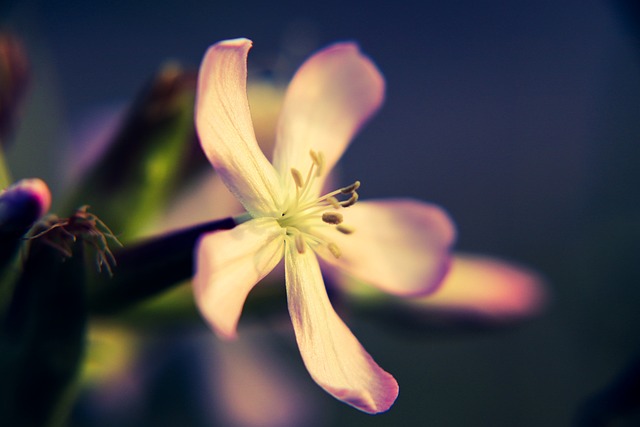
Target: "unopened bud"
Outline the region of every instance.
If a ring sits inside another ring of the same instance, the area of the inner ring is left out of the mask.
[[[41,179],[26,179],[20,181],[0,192],[0,272],[13,259],[25,234],[34,223],[48,211],[51,203],[51,194],[46,184]]]
[[[37,178],[20,180],[0,193],[0,232],[5,232],[20,231],[25,232],[29,227],[49,210],[51,203],[51,194],[49,189],[45,182]]]

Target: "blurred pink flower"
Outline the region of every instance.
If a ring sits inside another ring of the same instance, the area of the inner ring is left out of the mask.
[[[292,374],[290,366],[281,365],[280,353],[267,340],[274,338],[273,334],[265,334],[263,328],[254,326],[243,330],[242,338],[222,344],[211,340],[202,340],[200,349],[209,351],[208,363],[203,363],[203,375],[210,378],[208,382],[211,392],[203,396],[203,407],[209,407],[212,412],[211,418],[218,421],[220,425],[231,427],[277,427],[312,426],[323,425],[324,418],[317,400],[312,399],[311,390],[302,382],[302,378]],[[210,405],[212,395],[214,405]]]
[[[537,314],[543,307],[546,300],[544,281],[539,274],[525,267],[486,256],[467,254],[456,254],[449,272],[438,291],[427,297],[410,300],[409,305],[413,307],[428,307],[434,310],[445,310],[496,321],[516,320]]]
[[[394,378],[377,365],[334,311],[327,295],[317,256],[326,262],[328,270],[339,269],[384,291],[403,296],[424,295],[435,290],[448,269],[450,247],[455,237],[454,228],[446,213],[436,206],[409,200],[382,201],[357,203],[359,182],[321,196],[323,183],[356,132],[379,109],[384,97],[384,80],[374,64],[351,43],[335,44],[313,55],[296,73],[286,93],[279,123],[272,166],[258,147],[251,120],[246,91],[246,57],[252,43],[244,38],[217,43],[207,51],[200,69],[196,105],[196,125],[204,152],[225,184],[247,211],[235,229],[207,234],[199,241],[194,282],[195,299],[202,314],[219,336],[234,338],[238,320],[248,292],[284,258],[289,311],[300,351],[307,369],[318,384],[335,397],[365,412],[376,413],[388,410],[397,397],[398,387]]]
[[[508,324],[535,316],[543,309],[548,298],[544,279],[536,272],[526,267],[484,255],[460,253],[454,253],[450,270],[437,291],[430,295],[404,298],[394,298],[370,288],[360,281],[344,274],[338,274],[332,277],[343,293],[354,303],[363,305],[374,314],[390,313],[396,321],[400,318],[409,319],[417,328],[423,324],[429,327],[434,319],[440,325],[452,323],[469,322],[475,325],[495,325]]]

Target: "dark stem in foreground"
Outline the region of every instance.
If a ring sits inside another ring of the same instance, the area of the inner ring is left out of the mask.
[[[225,218],[153,238],[113,251],[117,265],[113,269],[113,278],[105,274],[96,274],[92,279],[89,310],[94,314],[110,314],[127,308],[152,296],[157,295],[188,279],[193,275],[194,251],[196,243],[203,234],[215,231],[233,229],[236,225],[234,218]]]

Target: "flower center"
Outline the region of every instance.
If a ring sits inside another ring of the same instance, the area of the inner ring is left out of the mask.
[[[358,196],[357,190],[360,185],[359,181],[316,198],[312,193],[315,182],[323,173],[325,160],[322,153],[311,150],[310,154],[312,162],[306,177],[297,169],[292,168],[291,172],[295,186],[296,193],[294,198],[278,220],[279,225],[286,229],[286,235],[295,246],[299,253],[304,253],[307,244],[311,247],[324,246],[338,259],[342,253],[335,243],[327,241],[314,232],[319,227],[333,226],[342,234],[351,234],[355,230],[351,227],[343,224],[343,215],[338,211],[351,206],[357,202]]]

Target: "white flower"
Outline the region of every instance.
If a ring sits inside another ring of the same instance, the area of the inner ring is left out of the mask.
[[[287,91],[279,123],[273,165],[264,156],[256,142],[246,95],[246,57],[252,43],[244,38],[219,42],[208,49],[201,66],[196,101],[196,126],[203,150],[226,185],[246,209],[245,221],[232,230],[215,232],[204,236],[198,244],[194,290],[199,310],[219,336],[234,338],[239,317],[248,292],[284,258],[289,309],[298,345],[307,369],[318,384],[335,397],[365,412],[376,413],[388,410],[398,395],[398,386],[394,378],[377,365],[333,310],[326,292],[318,257],[323,261],[329,273],[337,268],[382,290],[399,295],[423,295],[435,290],[447,270],[455,231],[447,215],[438,207],[411,200],[358,202],[359,181],[321,196],[325,179],[359,128],[381,106],[384,96],[384,80],[374,64],[352,43],[338,43],[318,52],[305,62],[295,75]]]

